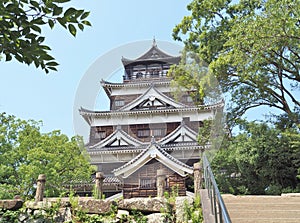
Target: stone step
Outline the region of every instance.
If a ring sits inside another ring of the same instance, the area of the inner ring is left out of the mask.
[[[300,223],[300,195],[290,196],[242,196],[226,195],[222,195],[224,201],[230,216],[232,223],[254,223],[258,222],[263,223]]]
[[[262,219],[264,218],[254,219],[249,219],[239,218],[230,219],[232,220],[232,223],[299,223],[299,219],[298,218],[292,219],[280,219],[268,218]]]
[[[225,201],[227,209],[233,209],[233,208],[237,211],[242,211],[246,209],[249,211],[257,211],[258,209],[262,209],[266,211],[277,211],[275,210],[284,211],[293,211],[298,210],[300,209],[300,205],[287,203],[279,204],[260,204],[254,205],[256,204],[251,204],[249,205],[236,203],[228,204]]]

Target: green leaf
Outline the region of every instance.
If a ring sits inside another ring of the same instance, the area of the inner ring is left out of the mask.
[[[26,35],[30,33],[30,27],[25,27],[22,31],[22,35]]]
[[[16,5],[12,3],[11,3],[7,5],[6,4],[6,9],[10,11],[12,11],[16,9]]]
[[[74,12],[75,14],[77,10],[75,8],[71,7],[72,8],[69,8],[65,11],[64,16],[65,17],[69,17],[69,16],[74,14]]]
[[[48,54],[44,52],[41,56],[40,54],[40,58],[44,60],[45,61],[46,61],[49,60],[47,61],[54,60],[54,58]]]
[[[85,20],[81,22],[83,23],[82,24],[89,26],[91,26],[91,23],[89,21]]]
[[[81,15],[80,19],[82,20],[85,19],[89,16],[90,12],[85,12]]]
[[[56,62],[54,61],[50,61],[52,62],[48,62],[47,61],[46,66],[52,66],[52,67],[60,65]],[[50,69],[50,68],[49,67],[49,69]]]
[[[51,18],[50,20],[49,18],[48,23],[51,29],[53,29],[54,25],[54,22]]]
[[[57,68],[55,67],[46,67],[51,70],[57,71]]]
[[[41,28],[40,27],[36,25],[32,25],[30,28],[35,31],[39,33],[41,33]]]
[[[53,11],[53,16],[55,16],[59,15],[63,12],[63,8],[61,7],[59,7],[55,5]]]
[[[76,36],[76,31],[77,31],[74,25],[72,24],[70,24],[68,25],[69,31],[73,36]]]
[[[30,39],[34,39],[38,36],[37,35],[33,33],[28,33],[30,34],[26,35],[26,38]]]
[[[78,26],[78,27],[82,32],[84,29],[84,25],[79,23]]]
[[[34,24],[43,25],[47,22],[43,21],[43,19],[41,18],[37,18],[39,19],[36,19],[32,21]]]
[[[50,14],[52,12],[50,8],[46,7],[41,7],[42,11],[46,14]]]
[[[76,19],[77,18],[83,14],[84,12],[84,10],[77,10],[75,14]]]
[[[40,4],[38,2],[34,1],[30,1],[30,4],[35,8],[36,8],[37,11],[40,10]]]
[[[40,36],[39,38],[38,36],[37,42],[41,43],[44,42],[45,38],[45,37]]]
[[[53,2],[62,3],[70,2],[70,0],[53,0]]]
[[[40,45],[40,49],[41,47],[42,49],[50,51],[51,49],[49,46],[45,45]]]
[[[10,54],[6,54],[6,61],[8,61],[12,60],[12,56]]]
[[[16,54],[15,57],[19,62],[23,62],[24,61],[22,57],[23,56],[21,56],[18,54]]]
[[[57,21],[65,28],[67,28],[66,23],[66,19],[64,17],[61,17],[57,18]]]
[[[38,59],[34,59],[34,63],[37,69],[39,66],[39,60]]]

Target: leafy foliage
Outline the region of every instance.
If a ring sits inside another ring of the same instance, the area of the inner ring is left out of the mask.
[[[193,99],[193,102],[197,105],[209,104],[218,102],[222,99],[221,94],[221,90],[219,86],[218,82],[214,75],[209,71],[207,65],[196,53],[184,50],[183,50],[180,63],[177,65],[173,65],[168,73],[173,79],[170,86],[174,89],[173,94],[178,101],[182,97],[184,92],[188,92],[189,96]]]
[[[0,223],[8,223],[6,222],[14,223],[18,223],[19,221],[19,217],[18,219],[20,212],[21,211],[16,211],[4,210],[0,210],[0,214],[1,218],[0,219]]]
[[[223,147],[228,149],[220,150],[213,161],[212,165],[215,171],[216,177],[221,191],[237,194],[278,194],[289,191],[300,191],[300,182],[296,175],[299,174],[300,162],[300,158],[299,129],[288,129],[284,132],[280,129],[269,126],[263,123],[245,122],[243,125],[243,132],[232,138],[231,141],[225,141]]]
[[[34,121],[26,121],[18,119],[14,116],[0,113],[0,194],[1,198],[11,198],[17,194],[25,197],[34,195],[34,186],[39,174],[46,174],[46,187],[45,192],[46,196],[57,196],[64,191],[64,185],[69,184],[75,181],[88,181],[93,170],[88,161],[87,156],[84,151],[83,142],[80,137],[73,137],[69,140],[67,136],[60,133],[60,131],[54,131],[44,134],[40,132],[39,123]]]
[[[14,57],[17,61],[29,65],[33,63],[36,67],[40,67],[47,73],[51,70],[57,70],[58,63],[55,60],[49,53],[51,49],[50,47],[44,44],[45,38],[42,34],[42,29],[44,26],[48,26],[52,29],[58,24],[59,24],[70,32],[75,37],[78,29],[83,30],[85,26],[91,26],[90,22],[86,20],[90,13],[83,10],[79,10],[72,7],[65,9],[61,6],[65,3],[70,2],[70,0],[43,0],[39,1],[33,0],[2,0],[0,3],[0,57],[1,60],[1,55],[5,56],[5,60],[9,61]]]
[[[203,222],[203,212],[201,206],[201,200],[200,196],[196,196],[195,198],[192,206],[188,204],[187,200],[184,201],[184,222],[188,222],[195,223]]]
[[[209,69],[215,74],[224,92],[230,93],[231,99],[230,111],[233,116],[231,120],[242,115],[249,109],[261,106],[275,107],[288,116],[292,123],[300,124],[299,111],[300,103],[299,99],[300,77],[299,71],[300,53],[299,28],[300,2],[291,0],[268,0],[264,1],[258,0],[245,1],[221,0],[194,0],[187,7],[192,14],[183,18],[181,22],[173,30],[174,39],[184,41],[186,49],[197,53],[201,59],[209,65]]]

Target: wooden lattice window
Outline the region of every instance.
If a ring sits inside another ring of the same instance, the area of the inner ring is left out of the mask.
[[[152,132],[153,136],[165,136],[166,132],[166,130],[164,129],[153,129]]]
[[[123,100],[116,100],[114,101],[115,107],[121,107],[125,105],[125,101]]]
[[[151,178],[140,178],[140,188],[145,188],[143,189],[148,188],[154,188],[156,187],[156,183],[155,179]]]
[[[145,138],[150,136],[150,130],[148,129],[138,129],[137,132],[137,136],[141,138]]]
[[[98,139],[102,139],[106,138],[106,131],[97,131],[95,134],[95,138]]]

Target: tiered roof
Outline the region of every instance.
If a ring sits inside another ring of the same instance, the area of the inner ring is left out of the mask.
[[[89,152],[94,154],[117,153],[140,152],[145,150],[149,145],[149,143],[140,141],[133,137],[123,130],[118,127],[112,134],[103,140],[96,144],[88,148]],[[155,143],[161,148],[166,151],[183,150],[188,150],[203,149],[203,146],[200,146],[197,142],[197,133],[190,128],[183,122],[172,132]],[[119,145],[120,142],[120,146],[114,146]]]
[[[152,47],[145,53],[141,56],[134,60],[123,57],[122,60],[122,62],[125,67],[130,65],[134,65],[143,63],[154,62],[154,61],[165,62],[173,64],[177,64],[180,61],[181,57],[179,56],[172,56],[166,53],[157,47],[157,45],[155,39],[153,41]]]
[[[119,125],[122,125],[121,120],[127,117],[131,122],[135,122],[138,117],[154,117],[154,121],[160,120],[156,117],[176,117],[176,120],[170,118],[167,122],[180,122],[183,117],[193,117],[195,123],[200,113],[203,119],[212,117],[215,110],[224,108],[224,101],[222,100],[214,104],[209,105],[193,106],[181,103],[168,96],[170,91],[165,92],[170,86],[171,78],[162,75],[157,78],[147,78],[147,75],[140,78],[134,73],[135,80],[128,79],[122,83],[114,83],[101,80],[101,84],[109,98],[112,100],[124,92],[119,90],[123,88],[130,94],[134,95],[134,100],[115,110],[105,111],[94,111],[82,108],[80,109],[80,113],[87,122],[91,125],[100,125],[105,126],[112,125],[110,120],[120,120]],[[113,171],[114,175],[125,178],[131,175],[144,165],[154,159],[171,169],[183,177],[193,172],[192,168],[174,157],[176,152],[172,155],[172,151],[189,151],[194,150],[198,152],[204,150],[204,147],[199,145],[197,142],[198,133],[193,130],[183,122],[177,128],[156,142],[153,136],[151,142],[143,142],[136,137],[131,135],[119,126],[107,137],[94,145],[90,145],[87,149],[90,155],[113,154],[131,153],[137,156],[132,159],[133,155],[127,159],[128,162]],[[122,57],[122,62],[125,68],[131,71],[135,68],[134,72],[141,72],[134,66],[139,65],[145,65],[145,70],[157,62],[161,68],[166,70],[171,64],[177,64],[180,60],[180,56],[171,56],[164,52],[158,48],[155,39],[151,48],[141,56],[133,60]],[[130,125],[136,123],[127,123]]]
[[[87,123],[91,124],[92,122],[92,118],[99,117],[119,117],[123,115],[127,116],[130,115],[147,115],[175,113],[189,112],[206,113],[213,110],[220,109],[224,107],[224,100],[220,100],[220,101],[214,104],[208,105],[192,106],[188,106],[174,107],[158,109],[152,109],[144,110],[146,109],[137,110],[131,109],[133,110],[122,110],[100,111],[94,111],[86,109],[81,107],[79,111],[80,113],[87,122]],[[134,105],[135,102],[130,103]],[[166,101],[163,102],[167,103]]]

